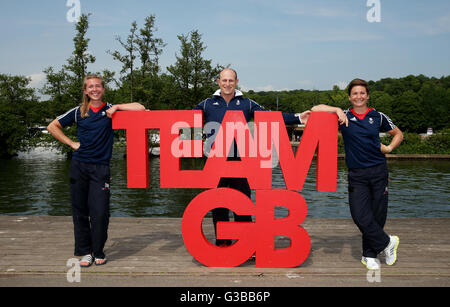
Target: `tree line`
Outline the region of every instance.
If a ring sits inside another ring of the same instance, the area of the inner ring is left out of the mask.
[[[106,84],[105,99],[112,104],[136,101],[141,102],[146,108],[155,110],[190,109],[204,99],[211,96],[218,87],[215,81],[220,71],[228,65],[213,64],[211,59],[205,59],[203,54],[207,47],[202,40],[202,36],[197,29],[177,36],[181,47],[175,57],[175,63],[169,66],[163,71],[159,61],[166,45],[162,38],[157,37],[156,19],[154,15],[147,16],[141,28],[134,20],[126,37],[115,36],[118,49],[104,51],[122,66],[119,73],[106,69],[96,73],[102,76]],[[96,57],[88,52],[89,41],[88,34],[90,15],[82,15],[75,26],[75,34],[73,38],[73,51],[62,68],[48,67],[43,70],[46,76],[46,81],[43,87],[37,90],[29,87],[30,77],[0,74],[0,157],[8,157],[20,150],[25,150],[34,146],[38,140],[39,132],[31,127],[45,126],[53,119],[81,103],[83,78],[90,73],[89,65],[96,62]],[[436,130],[449,129],[450,87],[450,76],[444,76],[440,78],[410,75],[403,78],[387,78],[376,81],[369,81],[371,92],[370,106],[389,115],[403,131],[415,133],[424,132],[429,126]],[[268,109],[289,112],[300,112],[320,103],[335,105],[346,110],[350,105],[346,91],[335,86],[330,90],[303,90],[256,92],[251,90],[245,94]],[[49,99],[42,101],[38,96],[37,91]],[[75,126],[66,134],[75,136]]]
[[[429,126],[436,131],[450,128],[450,76],[445,76],[440,78],[410,75],[402,78],[385,78],[378,81],[368,81],[370,89],[370,95],[369,106],[388,115],[401,130],[414,133],[424,133]],[[259,103],[272,110],[280,109],[284,111],[293,112],[309,109],[313,106],[322,103],[340,107],[345,110],[351,106],[346,89],[340,89],[336,84],[332,90],[318,91],[300,90],[277,92],[257,92],[250,91],[246,94]]]

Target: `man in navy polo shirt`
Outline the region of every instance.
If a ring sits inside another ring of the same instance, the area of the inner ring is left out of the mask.
[[[394,264],[397,258],[397,250],[400,239],[396,236],[388,236],[383,229],[387,218],[388,200],[388,171],[385,154],[389,153],[403,141],[403,134],[387,115],[368,107],[369,91],[367,82],[356,78],[348,86],[349,99],[353,107],[344,112],[339,108],[322,105],[313,107],[311,111],[321,111],[336,112],[341,125],[340,130],[344,139],[346,163],[348,168],[348,182],[349,202],[352,218],[362,233],[362,247],[363,251],[361,262],[369,269],[379,269],[379,262],[376,258],[379,253],[384,252],[388,266]],[[379,136],[379,132],[386,132],[393,136],[391,143],[387,146],[381,143]]]
[[[213,137],[220,127],[225,114],[228,110],[237,111],[242,111],[247,122],[253,117],[255,111],[269,111],[250,99],[243,96],[242,92],[235,89],[239,82],[236,71],[230,68],[225,68],[221,72],[217,81],[220,89],[216,91],[212,97],[205,100],[198,104],[194,109],[203,111],[204,118],[206,122],[205,127],[208,127],[210,130],[207,136],[207,150],[211,147],[214,141]],[[221,178],[218,187],[226,187],[235,189],[245,194],[250,198],[251,196],[251,190],[246,178]],[[310,111],[296,114],[290,113],[283,113],[283,118],[286,124],[306,124]],[[212,210],[213,222],[215,230],[217,221],[229,221],[229,210],[225,208],[217,208]],[[234,142],[232,149],[228,155],[227,160],[240,160],[236,142]],[[251,216],[235,215],[234,213],[235,221],[252,222]],[[231,240],[216,240],[216,246],[231,245]]]

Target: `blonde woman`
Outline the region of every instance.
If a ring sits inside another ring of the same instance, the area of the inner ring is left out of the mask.
[[[75,246],[75,256],[81,256],[80,266],[87,267],[94,263],[99,266],[107,262],[103,249],[107,239],[107,233],[109,222],[110,178],[110,170],[109,166],[112,153],[113,143],[112,115],[118,110],[144,110],[145,108],[139,103],[112,105],[103,101],[105,90],[104,81],[98,75],[89,75],[84,79],[83,90],[83,100],[81,106],[73,108],[53,121],[46,129],[60,142],[69,146],[74,150],[70,168],[70,191],[73,215]],[[77,127],[77,133],[78,141],[74,141],[64,134],[62,129],[75,123]]]

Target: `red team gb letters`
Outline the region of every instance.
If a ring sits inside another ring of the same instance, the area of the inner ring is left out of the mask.
[[[317,161],[316,190],[321,191],[336,191],[338,126],[336,114],[314,112],[310,115],[295,156],[280,112],[255,112],[253,128],[247,123],[241,111],[228,111],[221,124],[202,170],[180,170],[180,158],[202,157],[204,152],[203,140],[187,140],[180,135],[180,130],[186,128],[202,129],[202,111],[122,111],[113,114],[113,129],[126,129],[127,145],[127,183],[129,188],[145,188],[149,187],[148,129],[160,129],[160,188],[209,188],[193,199],[184,212],[182,223],[182,233],[186,248],[196,260],[207,266],[220,267],[229,267],[238,266],[256,254],[256,267],[275,268],[296,267],[303,263],[308,256],[311,245],[309,235],[301,225],[307,214],[307,205],[303,197],[297,191],[301,191],[311,163],[317,148]],[[239,215],[255,215],[255,222],[218,222],[217,227],[217,238],[237,240],[230,247],[218,247],[207,240],[202,229],[202,221],[206,214],[213,209],[219,207],[227,208]],[[247,196],[236,190],[217,187],[221,177],[232,177],[247,178],[251,189],[255,190],[255,205]],[[272,150],[276,151],[285,182],[286,189],[272,189]],[[275,248],[275,236],[284,236],[290,238],[290,246],[286,248]],[[231,150],[235,140],[241,161],[227,161],[227,153]],[[287,217],[275,218],[275,207],[286,207],[289,212]]]

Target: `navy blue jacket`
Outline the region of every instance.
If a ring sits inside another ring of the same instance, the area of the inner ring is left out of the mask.
[[[248,98],[245,98],[241,92],[237,90],[235,92],[235,96],[228,104],[220,95],[220,90],[217,90],[212,97],[205,100],[198,104],[193,110],[202,110],[204,115],[205,122],[214,122],[221,123],[225,115],[226,111],[231,110],[235,111],[238,110],[242,111],[248,123],[254,115],[254,111],[271,111],[261,106],[254,101]],[[285,124],[291,125],[292,124],[301,124],[299,115],[291,113],[282,113]]]
[[[254,101],[248,98],[245,98],[240,90],[235,90],[235,96],[228,104],[224,98],[220,96],[220,90],[217,90],[212,97],[205,100],[198,104],[194,109],[203,111],[203,116],[206,123],[204,128],[207,134],[207,142],[211,147],[214,140],[209,138],[213,137],[217,132],[227,111],[242,111],[247,122],[249,122],[253,117],[255,111],[271,111],[261,106]],[[291,125],[294,124],[301,124],[301,122],[299,114],[287,113],[282,113],[285,124]],[[235,143],[235,152],[237,152]]]

